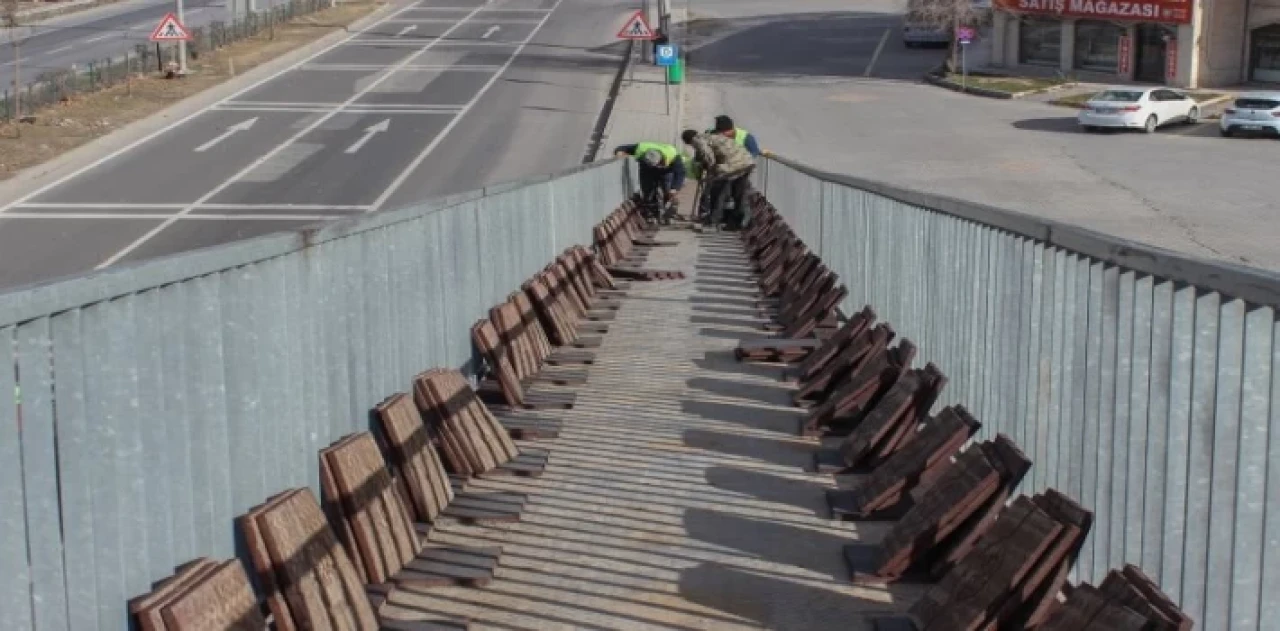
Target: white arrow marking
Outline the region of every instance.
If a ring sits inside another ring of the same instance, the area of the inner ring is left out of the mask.
[[[400,37],[405,35],[417,29],[417,25],[410,25],[403,28],[395,37]]]
[[[194,149],[195,152],[203,152],[215,146],[224,140],[239,132],[250,130],[259,118],[254,117],[232,126],[228,127],[225,132]]]
[[[390,119],[386,119],[381,122],[366,128],[364,135],[344,151],[348,154],[353,154],[357,152],[376,134],[388,131],[390,122]]]
[[[497,25],[492,26],[482,35],[482,39],[488,39],[492,34],[501,30],[501,27]]]

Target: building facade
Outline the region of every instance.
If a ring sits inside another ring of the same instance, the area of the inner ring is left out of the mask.
[[[1243,83],[1280,83],[1280,0],[995,0],[990,41],[992,66],[1061,73],[1092,80],[1151,83],[1190,88],[1236,85]]]

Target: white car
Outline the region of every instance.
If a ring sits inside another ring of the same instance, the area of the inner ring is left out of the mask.
[[[1225,110],[1220,120],[1220,131],[1222,136],[1229,137],[1236,134],[1257,133],[1280,137],[1280,91],[1271,91],[1267,92],[1254,92],[1242,94]]]
[[[1200,108],[1194,99],[1180,92],[1167,88],[1116,87],[1107,89],[1091,98],[1083,107],[1078,116],[1078,121],[1084,131],[1094,131],[1101,128],[1141,129],[1151,134],[1160,126],[1175,122],[1196,123],[1200,116]]]

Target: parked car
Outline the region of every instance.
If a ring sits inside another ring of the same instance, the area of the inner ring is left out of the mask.
[[[1243,133],[1258,133],[1280,137],[1280,91],[1242,93],[1224,112],[1220,120],[1220,132],[1222,136],[1227,137]]]
[[[951,40],[951,28],[939,28],[922,21],[908,17],[902,29],[902,37],[905,45],[909,48],[928,46],[948,46]]]
[[[1107,89],[1091,98],[1083,107],[1078,116],[1078,121],[1084,131],[1093,131],[1102,128],[1140,129],[1152,134],[1159,127],[1174,122],[1195,123],[1200,119],[1200,109],[1196,101],[1187,95],[1169,88],[1116,87]]]

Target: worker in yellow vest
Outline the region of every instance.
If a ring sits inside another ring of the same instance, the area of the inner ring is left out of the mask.
[[[686,168],[684,156],[674,145],[649,141],[644,141],[634,144],[617,146],[614,150],[615,156],[631,156],[638,162],[639,182],[643,200],[649,200],[658,187],[662,187],[664,204],[674,208],[674,202],[686,179]],[[672,209],[663,214],[672,214]]]
[[[736,144],[745,148],[753,158],[759,157],[763,153],[755,136],[746,130],[737,127],[732,119],[726,115],[720,115],[715,118],[715,125],[713,129],[706,130],[710,133],[717,133],[733,139]]]

